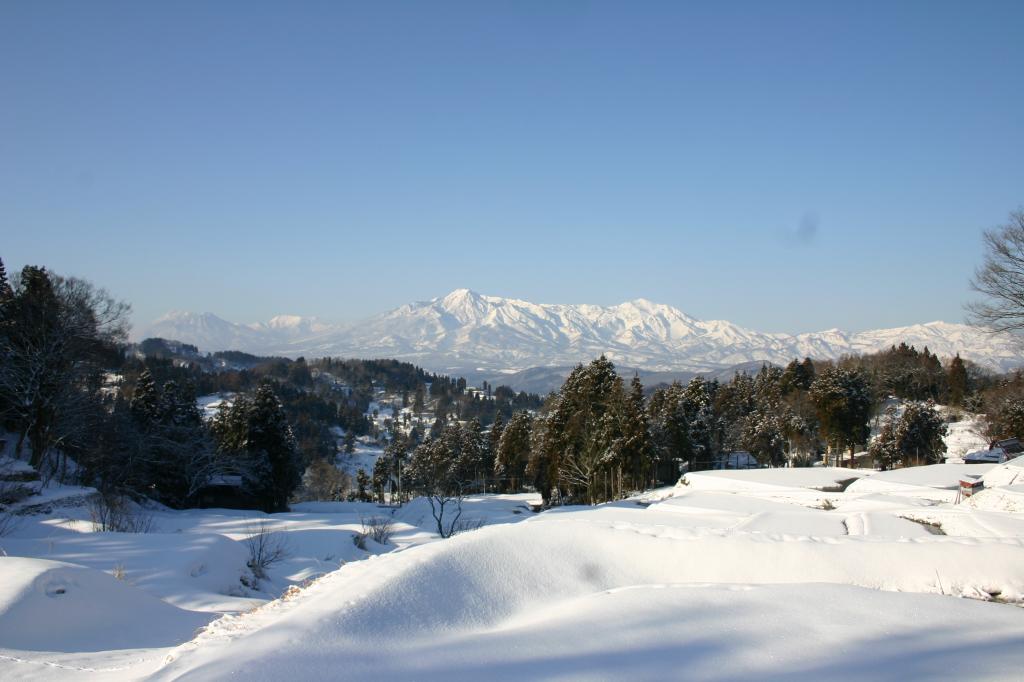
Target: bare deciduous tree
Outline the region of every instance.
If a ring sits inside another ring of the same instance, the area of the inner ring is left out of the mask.
[[[0,321],[0,417],[18,426],[18,454],[26,440],[31,449],[30,463],[38,468],[47,463],[47,474],[52,474],[55,467],[46,458],[73,442],[94,415],[102,349],[126,340],[128,306],[83,280],[52,275],[42,268],[28,266],[4,292]]]
[[[996,332],[1019,332],[1024,330],[1024,209],[1019,209],[1010,213],[1008,221],[1004,225],[985,232],[983,238],[986,249],[984,264],[976,270],[971,283],[972,288],[985,296],[984,300],[973,302],[966,306],[972,323],[986,327]]]

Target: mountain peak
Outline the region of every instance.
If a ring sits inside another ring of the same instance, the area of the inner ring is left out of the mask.
[[[876,352],[904,342],[929,349],[944,359],[957,354],[993,369],[1005,371],[1021,364],[1014,340],[965,325],[939,322],[851,333],[836,329],[805,334],[763,333],[746,329],[725,320],[702,320],[690,317],[671,306],[640,298],[611,306],[540,304],[518,299],[484,295],[467,288],[458,288],[441,297],[406,305],[355,324],[338,327],[317,323],[316,318],[282,315],[262,324],[238,325],[209,314],[170,312],[147,330],[145,334],[191,343],[206,351],[233,349],[269,355],[393,358],[413,362],[433,371],[450,372],[460,368],[519,369],[542,366],[570,366],[604,354],[619,365],[649,370],[707,371],[751,361],[784,364],[795,358],[834,359],[846,354]]]
[[[441,302],[446,305],[458,305],[468,300],[480,300],[482,296],[476,292],[468,288],[456,288],[441,299]]]

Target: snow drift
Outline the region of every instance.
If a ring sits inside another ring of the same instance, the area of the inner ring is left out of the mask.
[[[74,652],[161,647],[171,646],[189,639],[196,629],[208,623],[213,615],[183,610],[166,603],[135,587],[96,570],[60,562],[38,559],[3,557],[0,561],[0,641],[6,647],[25,650]]]
[[[695,651],[705,645],[700,619],[731,620],[750,613],[769,632],[776,617],[800,625],[807,639],[788,648],[793,657],[809,646],[842,641],[843,622],[857,638],[881,637],[899,622],[906,629],[905,608],[917,609],[923,620],[914,635],[953,639],[952,631],[935,635],[934,622],[952,613],[1007,638],[1024,636],[1024,624],[1015,608],[960,602],[954,605],[946,598],[887,594],[884,607],[863,607],[882,594],[853,586],[889,591],[1019,598],[1024,594],[1024,547],[1017,541],[932,537],[894,539],[875,536],[837,537],[676,527],[665,523],[676,515],[638,508],[614,507],[549,514],[515,525],[501,525],[342,568],[305,590],[285,611],[247,621],[240,637],[238,620],[213,625],[208,632],[182,649],[158,677],[169,679],[184,675],[213,680],[234,672],[250,679],[280,679],[301,664],[304,676],[322,679],[338,676],[338,661],[345,661],[345,674],[353,677],[434,679],[453,674],[463,677],[558,677],[535,665],[550,660],[561,673],[576,678],[614,679],[609,670],[567,664],[599,641],[594,631],[606,632],[610,648],[630,640],[643,640],[660,660],[644,669],[640,652],[629,658],[641,676],[654,677],[654,669],[685,659],[667,652],[671,646]],[[737,653],[769,635],[749,623],[730,630],[753,640],[728,643],[723,650]],[[751,674],[778,650],[765,645],[733,673]],[[614,633],[612,624],[633,618],[637,631]],[[796,659],[792,667],[772,668],[800,674]],[[821,675],[822,670],[811,664],[807,676]],[[696,604],[719,611],[702,614]],[[865,671],[864,661],[850,669]]]

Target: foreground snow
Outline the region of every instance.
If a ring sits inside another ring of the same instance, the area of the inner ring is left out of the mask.
[[[527,509],[534,496],[481,496],[467,499],[465,514],[485,527],[440,542],[432,533],[429,506],[419,499],[397,512],[393,543],[361,550],[351,542],[362,516],[391,513],[371,505],[309,503],[265,520],[290,541],[291,557],[273,570],[261,589],[244,591],[239,582],[252,513],[215,510],[159,513],[157,535],[94,534],[67,509],[34,520],[0,545],[29,559],[0,558],[0,579],[16,576],[0,598],[0,677],[108,679],[445,679],[963,679],[1014,679],[1024,664],[1024,512],[1010,504],[1024,498],[1019,462],[996,466],[939,465],[884,473],[825,468],[690,473],[682,485],[595,508],[565,508],[534,515]],[[46,625],[65,603],[72,614],[97,614],[91,626],[69,617],[66,630],[17,630],[19,621]],[[951,504],[962,476],[984,476],[991,487],[965,503]],[[56,594],[52,586],[70,584],[73,571],[82,588]],[[121,561],[128,578],[120,581],[107,574]]]
[[[399,680],[538,680],[702,679],[707,680],[853,680],[962,679],[966,668],[971,679],[1013,679],[1020,674],[1021,655],[1018,651],[1024,631],[1019,609],[928,595],[891,594],[837,585],[746,585],[652,584],[596,591],[548,605],[490,627],[465,623],[424,623],[420,630],[390,629],[382,617],[373,630],[365,627],[366,610],[336,613],[337,607],[298,609],[280,622],[223,647],[202,648],[169,664],[156,679],[223,679],[232,675],[249,680],[316,679]],[[326,603],[333,595],[328,591],[320,596]]]

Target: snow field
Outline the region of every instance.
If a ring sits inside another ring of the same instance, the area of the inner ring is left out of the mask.
[[[995,628],[1005,640],[1024,641],[1024,620],[1019,609],[957,601],[939,596],[889,594],[873,590],[987,596],[989,590],[1014,600],[1024,594],[1024,548],[1019,541],[929,537],[894,541],[881,537],[820,538],[808,535],[735,532],[678,528],[644,522],[649,513],[662,522],[666,514],[621,507],[594,520],[586,509],[540,516],[518,525],[499,525],[341,569],[297,595],[289,612],[266,618],[240,637],[218,637],[181,649],[155,679],[215,679],[231,674],[262,680],[277,679],[300,666],[306,678],[327,679],[337,675],[340,661],[351,678],[467,679],[490,667],[487,678],[612,679],[628,667],[644,679],[654,678],[696,656],[706,679],[730,679],[750,674],[811,679],[846,662],[852,671],[874,671],[877,664],[849,655],[898,630],[935,655],[965,632],[950,629],[952,614],[986,627],[986,639],[977,633],[954,645],[958,652],[967,640],[983,643]],[[721,640],[732,656],[724,676],[701,649]],[[1024,657],[1014,650],[980,667],[997,678]],[[586,653],[610,650],[626,659],[610,667],[582,662]],[[793,639],[771,635],[778,622],[801,634]],[[900,669],[929,669],[934,662],[906,660]],[[838,660],[822,647],[845,643]],[[806,648],[821,649],[817,656],[806,657]]]
[[[95,590],[103,604],[82,602],[79,610],[130,619],[124,594],[139,595],[169,611],[167,631],[136,623],[137,640],[82,648],[88,622],[47,641],[0,642],[0,677],[7,679],[226,679],[529,679],[962,679],[1014,679],[1024,662],[1024,519],[1005,500],[1024,497],[1024,484],[1015,484],[1020,465],[939,465],[889,472],[817,468],[692,473],[681,485],[598,507],[567,507],[532,515],[529,495],[468,497],[463,515],[485,526],[444,541],[437,540],[428,503],[421,498],[397,510],[356,503],[303,503],[286,515],[222,510],[155,511],[156,534],[92,533],[77,507],[41,515],[0,543],[34,559],[0,558],[0,573],[14,562],[31,562],[32,576],[72,564],[119,594]],[[288,541],[289,557],[271,569],[261,592],[222,590],[244,570],[244,540],[259,521]],[[396,522],[393,544],[360,550],[352,541],[362,518],[385,515]],[[1004,483],[956,506],[948,498],[960,477],[969,474]],[[12,595],[0,592],[5,604],[22,604],[42,622],[60,616],[26,599],[54,599],[22,586]],[[194,637],[191,618],[210,623]],[[110,576],[123,563],[123,582]],[[11,622],[0,611],[0,629]]]

